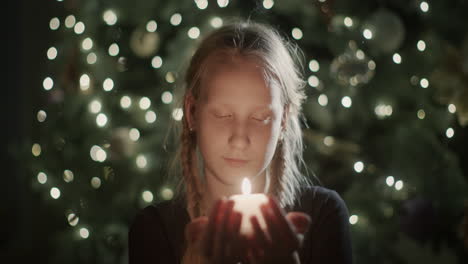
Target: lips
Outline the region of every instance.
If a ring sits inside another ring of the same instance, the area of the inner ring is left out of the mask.
[[[248,160],[235,159],[227,158],[223,157],[224,160],[230,165],[234,167],[240,167],[246,164],[247,162],[248,164]]]

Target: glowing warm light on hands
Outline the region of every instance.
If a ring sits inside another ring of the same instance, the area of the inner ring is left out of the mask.
[[[250,219],[254,216],[256,217],[262,229],[266,231],[266,223],[260,208],[261,205],[268,203],[267,195],[260,193],[251,194],[252,190],[252,185],[248,178],[244,178],[242,181],[241,188],[242,194],[232,196],[229,198],[235,201],[233,210],[242,213],[242,217],[240,229],[240,233],[244,235],[252,235],[254,230]]]

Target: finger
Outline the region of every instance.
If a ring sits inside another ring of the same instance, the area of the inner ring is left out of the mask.
[[[284,211],[279,207],[277,201],[272,197],[268,197],[268,202],[267,204],[270,210],[266,210],[267,213],[270,213],[270,218],[273,224],[272,224],[280,239],[279,241],[283,241],[286,245],[292,249],[296,249],[299,245],[299,240],[296,235],[295,231],[294,231],[292,226],[286,219]]]
[[[191,243],[200,239],[200,237],[206,227],[208,222],[208,218],[206,217],[200,217],[195,219],[188,224],[187,225],[185,229],[185,236],[187,240]]]
[[[228,243],[226,243],[226,239],[230,215],[232,211],[234,204],[234,200],[227,200],[224,204],[220,211],[221,211],[219,215],[218,219],[216,223],[217,227],[217,232],[215,233],[213,246],[214,248],[214,259],[222,260],[226,258],[228,254]]]
[[[286,215],[286,217],[294,227],[296,232],[300,234],[305,234],[307,231],[311,223],[311,219],[310,216],[304,213],[298,212],[291,212]]]
[[[229,227],[229,239],[231,246],[231,255],[237,259],[242,255],[242,241],[240,235],[240,229],[242,217],[242,214],[238,212],[233,211],[231,214]]]
[[[213,247],[214,235],[216,232],[216,220],[219,214],[221,206],[223,205],[224,201],[222,200],[218,200],[215,204],[210,214],[209,221],[205,235],[203,246],[203,251],[205,255],[205,256],[211,257],[213,252]]]
[[[248,251],[247,257],[248,261],[249,264],[257,264],[261,263],[260,256],[259,257],[257,253],[256,255],[256,251],[252,248],[251,247]]]
[[[251,223],[253,227],[254,233],[254,240],[258,247],[264,249],[265,249],[268,247],[269,247],[270,242],[266,235],[264,231],[261,227],[259,222],[256,216],[252,216],[250,219]]]

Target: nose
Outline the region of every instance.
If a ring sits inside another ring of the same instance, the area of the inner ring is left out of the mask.
[[[245,149],[250,143],[250,139],[247,125],[243,124],[240,122],[236,122],[232,125],[231,134],[229,138],[229,144],[230,144],[232,148],[241,149]]]

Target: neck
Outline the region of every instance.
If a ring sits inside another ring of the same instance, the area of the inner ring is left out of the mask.
[[[235,184],[227,184],[222,182],[217,178],[209,172],[205,171],[205,180],[206,192],[204,196],[204,200],[203,205],[205,209],[206,214],[208,215],[216,201],[224,197],[227,198],[233,195],[237,194],[241,194],[241,187],[242,179],[239,179],[239,182]],[[268,183],[266,169],[265,171],[253,178],[248,178],[251,182],[252,186],[252,193],[264,193],[268,187]]]

